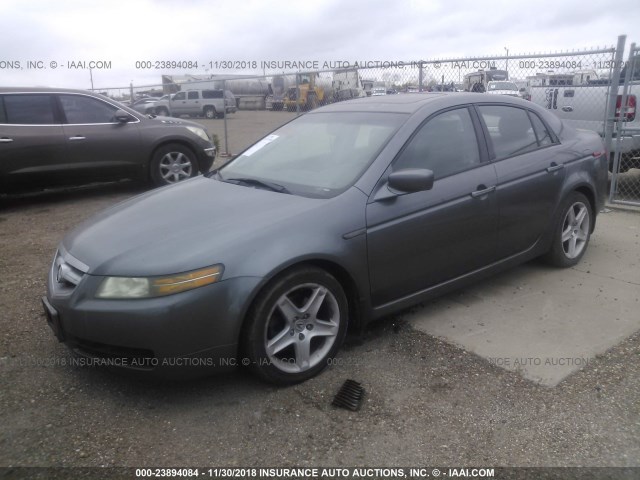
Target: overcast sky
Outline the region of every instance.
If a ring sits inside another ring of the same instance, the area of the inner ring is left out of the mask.
[[[460,0],[456,1],[422,0],[393,1],[387,0],[305,0],[272,2],[253,0],[218,1],[114,0],[100,2],[60,0],[56,1],[0,0],[0,85],[30,86],[35,85],[81,88],[91,88],[89,67],[78,62],[101,61],[110,63],[110,68],[92,68],[94,86],[98,88],[159,83],[163,74],[218,74],[263,73],[262,62],[275,60],[332,62],[399,61],[491,55],[519,54],[614,46],[620,34],[627,34],[627,45],[640,39],[640,2],[636,0],[552,0],[522,1]],[[136,68],[136,61],[168,61],[198,61],[198,68],[173,70]],[[239,62],[257,62],[257,69],[223,68],[223,61]]]

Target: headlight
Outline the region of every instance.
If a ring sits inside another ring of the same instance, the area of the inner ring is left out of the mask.
[[[202,139],[206,141],[210,141],[210,139],[207,133],[204,129],[192,126],[187,126],[186,128],[193,133]]]
[[[222,264],[195,271],[168,276],[143,278],[139,277],[106,277],[99,286],[96,296],[99,298],[114,299],[150,298],[174,294],[214,283],[220,279],[223,271]]]

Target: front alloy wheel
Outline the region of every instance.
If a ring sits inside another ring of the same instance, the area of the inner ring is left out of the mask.
[[[346,332],[347,322],[347,301],[340,284],[328,272],[310,267],[295,270],[277,280],[260,295],[249,317],[244,340],[245,353],[254,371],[265,380],[279,384],[290,384],[300,382],[312,377],[321,371],[340,346]]]
[[[195,176],[198,172],[196,160],[194,153],[189,149],[181,145],[175,144],[170,144],[160,148],[155,153],[151,165],[151,176],[154,183],[158,186],[168,185],[182,181]]]

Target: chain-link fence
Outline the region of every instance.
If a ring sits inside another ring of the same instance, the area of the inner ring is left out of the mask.
[[[640,206],[640,124],[636,119],[636,97],[640,88],[640,67],[637,63],[640,50],[636,45],[632,43],[628,59],[621,72],[622,91],[618,95],[619,99],[616,103],[616,136],[612,142],[612,175],[610,187],[610,202],[615,203],[630,204]]]
[[[617,47],[588,49],[579,51],[513,55],[505,48],[504,54],[495,56],[408,61],[341,63],[340,68],[313,71],[256,75],[162,76],[158,84],[152,85],[97,89],[102,93],[129,104],[141,113],[178,116],[188,115],[204,117],[206,125],[220,140],[222,154],[233,155],[294,116],[323,105],[359,97],[385,95],[405,95],[420,92],[478,92],[519,97],[542,106],[574,126],[598,132],[604,139],[611,154],[612,184],[610,201],[640,202],[640,184],[633,170],[639,168],[640,134],[635,117],[635,82],[639,72],[632,68],[623,69],[624,37],[620,37]],[[624,95],[618,78],[626,78]],[[629,58],[634,58],[638,54],[634,46]],[[223,120],[214,124],[216,117]]]

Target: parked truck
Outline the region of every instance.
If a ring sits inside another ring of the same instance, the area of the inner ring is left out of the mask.
[[[552,85],[539,85],[529,86],[529,93],[531,101],[551,111],[576,128],[592,130],[604,137],[605,133],[605,119],[609,94],[610,82],[602,79],[589,79],[587,83],[579,84],[560,85],[556,82]],[[619,171],[624,172],[631,168],[640,168],[640,118],[636,114],[637,98],[640,94],[640,62],[633,62],[625,66],[621,73],[621,78],[616,99],[615,115],[618,119],[622,113],[624,123],[621,135],[621,151],[623,155]],[[627,68],[632,68],[634,63],[636,67],[631,75],[626,103],[626,109],[622,112],[623,83]],[[619,134],[615,131],[614,136]],[[571,78],[575,78],[572,73]]]
[[[179,117],[183,115],[196,116],[202,116],[209,119],[218,118],[222,118],[227,113],[235,113],[237,109],[235,97],[229,90],[188,90],[178,92],[170,96],[163,100],[158,100],[153,106],[154,113],[160,116],[170,116]]]
[[[364,86],[357,69],[353,69],[349,70],[344,70],[333,73],[332,86],[334,101],[338,101],[367,96]]]

